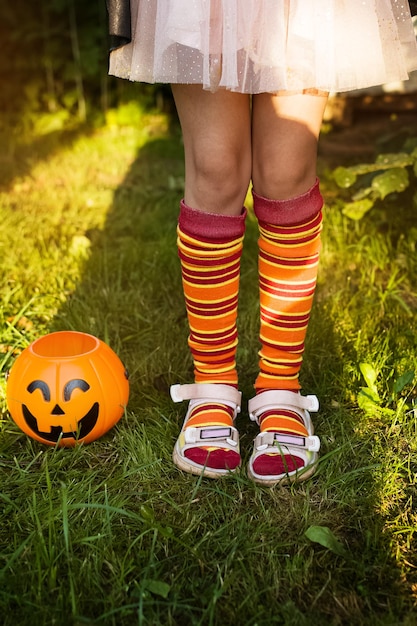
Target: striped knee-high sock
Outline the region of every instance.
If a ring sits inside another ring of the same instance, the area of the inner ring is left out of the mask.
[[[255,385],[256,393],[271,389],[299,391],[300,387],[298,378],[302,362],[306,333],[315,290],[319,257],[323,199],[317,182],[306,194],[286,201],[275,201],[254,194],[254,210],[258,219],[260,232],[259,247],[260,313],[260,370]],[[272,431],[308,436],[307,431],[300,417],[295,412],[278,409],[264,412],[260,424],[261,431]],[[291,457],[283,458],[279,455],[263,455],[258,458],[255,470],[260,474],[279,474],[295,470],[302,461]]]
[[[193,359],[195,382],[227,384],[237,387],[236,355],[237,343],[237,330],[236,326],[241,255],[245,225],[245,212],[238,216],[225,216],[202,212],[189,207],[182,201],[180,209],[177,244],[181,263],[183,288],[190,331],[188,342]],[[213,402],[196,406],[186,425],[198,427],[210,425],[229,426],[233,424],[233,410],[224,404]],[[196,448],[185,452],[192,461],[212,468],[233,469],[240,463],[239,453],[222,449]]]

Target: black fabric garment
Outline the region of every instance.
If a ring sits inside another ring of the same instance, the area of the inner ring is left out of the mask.
[[[109,47],[111,51],[126,44],[131,41],[131,23],[130,0],[106,0],[109,22]]]
[[[409,0],[409,4],[411,12],[412,17],[413,16],[417,15],[417,1],[415,0]]]

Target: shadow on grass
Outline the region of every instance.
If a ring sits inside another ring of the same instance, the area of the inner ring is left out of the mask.
[[[359,414],[345,395],[346,362],[357,362],[352,347],[334,323],[330,291],[318,296],[310,330],[303,375],[304,391],[318,394],[323,407],[315,423],[323,442],[323,455],[315,478],[296,487],[262,490],[249,482],[243,471],[231,480],[216,482],[183,475],[171,464],[171,450],[181,423],[184,407],[173,407],[168,396],[169,384],[191,381],[192,367],[186,344],[187,329],[175,241],[177,213],[183,185],[182,151],[178,132],[150,140],[140,151],[115,196],[104,230],[90,233],[92,247],[82,280],[54,320],[51,330],[74,329],[91,333],[109,342],[130,370],[131,398],[126,416],[102,440],[81,449],[44,453],[49,463],[50,480],[67,485],[62,493],[73,508],[64,526],[67,553],[63,549],[54,577],[71,576],[72,597],[51,594],[54,584],[42,579],[31,601],[48,614],[67,610],[74,623],[115,624],[237,624],[394,624],[411,617],[413,601],[409,584],[401,578],[393,556],[392,539],[378,510],[378,487],[374,481],[373,435],[358,426]],[[249,218],[242,267],[239,362],[245,399],[251,396],[256,367],[258,313],[256,263],[257,225]],[[327,527],[346,547],[346,557],[306,539],[305,532],[312,525]],[[239,418],[245,464],[249,456],[254,429],[244,412]]]

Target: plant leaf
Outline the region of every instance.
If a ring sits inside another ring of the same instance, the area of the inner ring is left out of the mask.
[[[371,195],[373,191],[372,187],[364,187],[366,188],[359,189],[352,197],[353,201],[357,201],[362,200],[367,197]]]
[[[334,177],[337,185],[342,188],[348,188],[352,186],[356,181],[357,176],[349,168],[341,167],[337,167],[334,172]]]
[[[414,161],[413,156],[408,153],[387,153],[387,154],[379,154],[376,160],[376,164],[388,169],[395,168],[404,168],[413,164]]]
[[[159,596],[165,599],[168,597],[169,592],[171,588],[170,585],[162,581],[154,580],[147,580],[144,585],[147,590],[151,593],[155,595]]]
[[[306,537],[312,542],[317,543],[331,551],[337,555],[346,557],[347,553],[342,543],[340,542],[329,528],[324,526],[310,526],[305,533]]]
[[[373,414],[378,407],[380,400],[377,394],[374,394],[370,388],[366,387],[362,387],[359,392],[357,398],[358,404],[361,409],[369,413]]]
[[[375,177],[372,182],[372,189],[383,199],[391,193],[404,191],[409,186],[409,178],[408,171],[403,168],[397,167],[388,170],[385,172],[376,176]]]
[[[351,219],[355,220],[359,220],[373,207],[374,203],[373,199],[365,198],[366,199],[359,200],[346,204],[342,212],[345,215]]]
[[[149,506],[145,505],[141,505],[140,510],[140,514],[144,521],[148,522],[154,522],[155,518],[153,510]]]
[[[375,384],[377,379],[377,372],[370,363],[361,362],[359,365],[360,370],[368,387],[378,396],[378,392]]]
[[[396,380],[394,384],[393,389],[394,394],[398,394],[409,384],[414,380],[415,373],[414,370],[409,370],[403,374]]]

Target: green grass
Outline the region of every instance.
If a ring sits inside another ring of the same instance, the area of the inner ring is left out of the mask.
[[[186,344],[187,331],[175,242],[177,209],[184,182],[180,133],[161,116],[139,113],[135,126],[116,112],[105,128],[47,134],[7,144],[2,159],[3,184],[0,191],[0,283],[1,430],[0,435],[0,613],[4,626],[179,624],[206,625],[332,624],[411,625],[417,622],[416,516],[417,420],[413,374],[416,369],[417,238],[411,193],[388,197],[357,223],[341,213],[349,195],[337,188],[330,174],[336,164],[321,157],[320,172],[327,202],[321,272],[302,376],[304,392],[318,394],[322,407],[314,422],[323,446],[318,472],[312,480],[297,486],[262,490],[247,479],[244,469],[231,479],[212,481],[182,474],[171,463],[171,451],[186,408],[170,403],[169,384],[191,381],[192,367]],[[39,444],[21,433],[8,414],[5,403],[6,372],[19,352],[37,337],[48,332],[68,328],[93,333],[113,346],[130,371],[131,397],[127,412],[117,426],[95,443],[70,449],[56,449]],[[249,216],[242,270],[239,365],[245,402],[250,397],[257,366],[257,329],[256,222]],[[244,410],[238,420],[245,465],[256,430]],[[310,527],[318,527],[328,541],[311,540]]]

